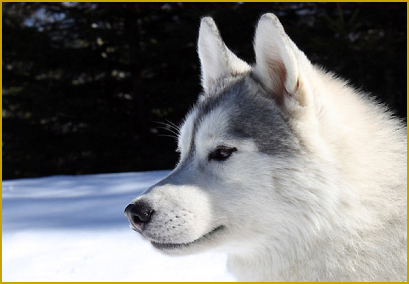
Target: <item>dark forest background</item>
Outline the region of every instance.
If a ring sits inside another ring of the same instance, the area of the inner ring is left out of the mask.
[[[312,61],[349,79],[352,85],[370,92],[393,109],[398,116],[406,119],[407,3],[285,3],[2,3],[3,65],[3,117],[3,179],[65,174],[80,174],[171,169],[179,158],[175,151],[175,139],[164,135],[172,135],[162,123],[180,123],[188,109],[192,106],[201,90],[199,63],[196,52],[196,42],[200,17],[209,15],[214,18],[227,45],[240,57],[249,62],[254,62],[252,44],[254,28],[260,15],[266,12],[273,12],[280,18],[288,34]]]

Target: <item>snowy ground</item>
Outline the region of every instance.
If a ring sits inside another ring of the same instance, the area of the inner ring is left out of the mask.
[[[124,208],[133,198],[166,175],[168,171],[75,176],[56,176],[43,178],[2,181],[2,281],[128,281],[132,282],[143,281],[234,281],[233,277],[226,272],[226,256],[222,254],[208,253],[183,257],[168,257],[158,253],[136,233],[130,229],[123,213]]]

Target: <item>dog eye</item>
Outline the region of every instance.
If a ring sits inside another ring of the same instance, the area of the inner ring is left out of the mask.
[[[237,149],[236,148],[232,148],[220,147],[216,149],[213,152],[209,153],[208,160],[209,161],[214,160],[219,161],[223,161],[228,159],[232,154],[232,153],[237,151]]]

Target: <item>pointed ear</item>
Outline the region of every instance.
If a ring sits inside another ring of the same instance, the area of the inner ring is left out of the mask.
[[[257,28],[254,42],[254,46],[256,57],[256,64],[253,69],[254,73],[264,86],[273,96],[279,96],[275,98],[280,102],[283,101],[285,95],[293,95],[297,92],[299,85],[299,73],[298,56],[298,52],[302,53],[288,37],[278,19],[274,14],[264,14],[260,19]]]
[[[226,47],[220,35],[216,25],[212,18],[206,17],[201,20],[198,42],[198,52],[201,64],[202,76],[202,87],[206,93],[210,90],[211,86],[219,79],[224,77],[238,75],[238,74],[250,71],[250,66],[245,62],[240,59]]]

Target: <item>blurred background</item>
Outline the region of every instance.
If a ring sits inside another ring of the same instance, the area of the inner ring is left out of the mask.
[[[209,15],[214,18],[228,47],[240,57],[250,63],[254,62],[252,40],[257,19],[265,12],[273,12],[279,17],[288,34],[313,62],[348,79],[353,86],[371,93],[394,110],[395,114],[406,121],[407,61],[407,3],[164,3],[51,3],[2,3],[3,47],[2,143],[3,179],[69,174],[87,174],[170,169],[177,163],[176,142],[171,128],[162,123],[179,125],[200,92],[200,67],[196,52],[197,34],[201,16]]]

